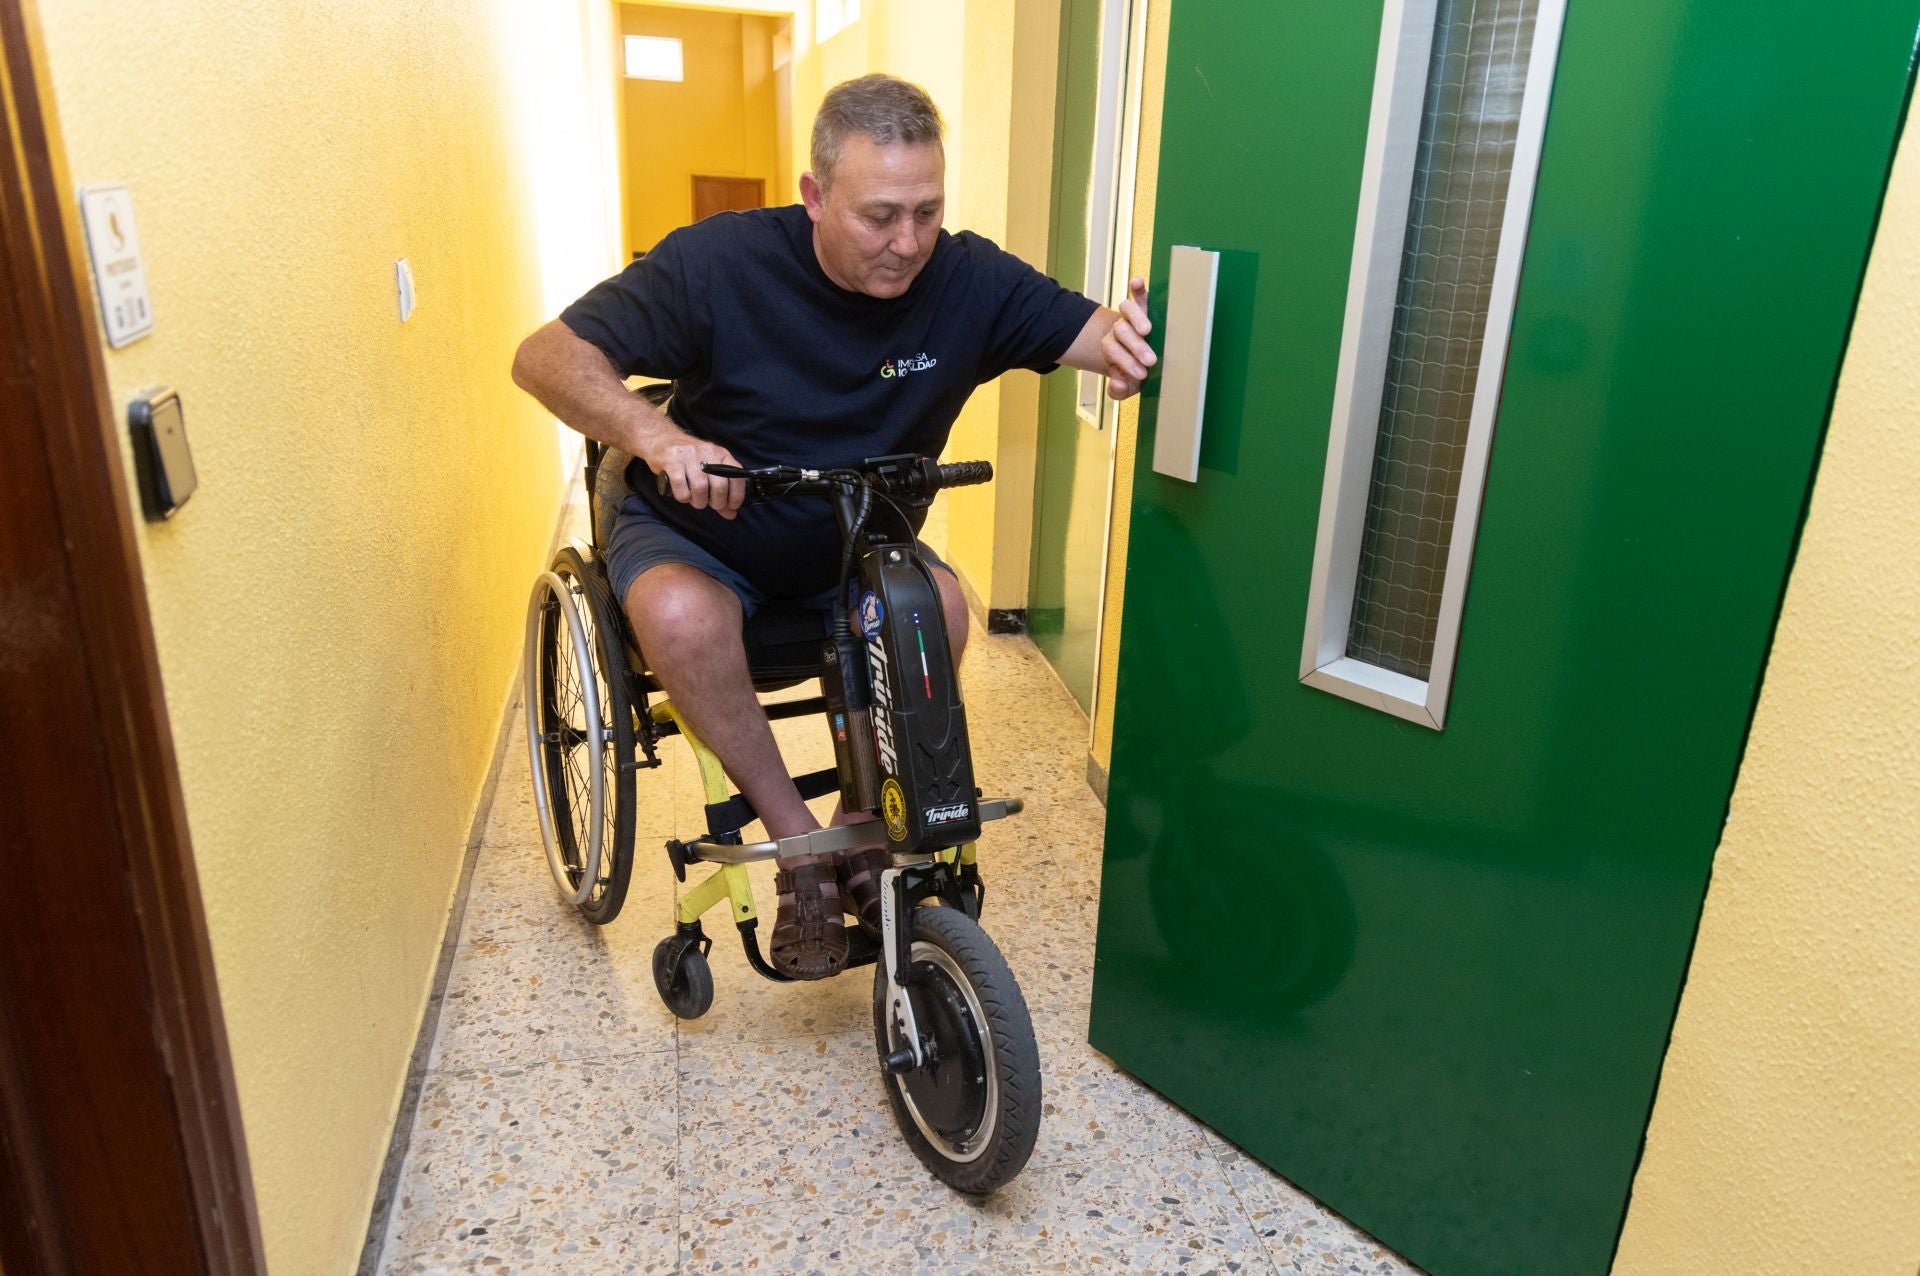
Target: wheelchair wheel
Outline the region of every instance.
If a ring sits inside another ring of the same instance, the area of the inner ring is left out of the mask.
[[[907,989],[917,1024],[934,1049],[928,1064],[902,1073],[886,1072],[884,1082],[894,1115],[915,1155],[936,1177],[961,1192],[986,1195],[1012,1180],[1025,1165],[1035,1145],[1041,1113],[1041,1075],[1030,1015],[1012,972],[989,936],[962,911],[941,906],[913,909],[911,955],[914,980]],[[885,962],[876,964],[873,1004],[876,1047],[882,1060],[908,1043],[889,1011]]]
[[[676,935],[660,940],[652,955],[652,971],[657,990],[663,1002],[677,1018],[688,1020],[700,1018],[712,1007],[714,988],[709,963],[699,946],[687,943]],[[667,973],[677,947],[680,951],[677,967],[673,974]]]
[[[597,925],[612,922],[622,908],[630,881],[634,838],[635,721],[624,674],[625,664],[619,617],[602,571],[568,546],[536,583],[529,608],[523,695],[536,805],[549,866],[562,897]]]

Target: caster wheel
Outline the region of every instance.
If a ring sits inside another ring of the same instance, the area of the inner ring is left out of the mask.
[[[676,936],[670,936],[659,943],[653,952],[652,969],[657,990],[663,1002],[676,1017],[688,1020],[697,1019],[706,1013],[712,1005],[714,990],[709,964],[699,947]],[[669,975],[674,951],[683,948],[676,971]]]

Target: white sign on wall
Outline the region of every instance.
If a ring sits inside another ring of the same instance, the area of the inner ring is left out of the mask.
[[[133,216],[130,192],[123,184],[86,187],[81,190],[82,216],[109,346],[118,349],[147,334],[153,327],[151,304]]]

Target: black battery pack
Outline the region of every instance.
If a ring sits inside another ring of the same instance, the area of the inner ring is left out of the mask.
[[[930,851],[974,841],[979,835],[980,825],[964,711],[949,652],[941,597],[927,566],[899,546],[879,545],[865,551],[859,568],[863,590],[853,609],[852,623],[865,651],[869,677],[872,728],[878,761],[879,811],[892,844]]]

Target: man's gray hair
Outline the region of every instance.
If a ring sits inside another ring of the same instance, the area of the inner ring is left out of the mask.
[[[846,139],[854,133],[863,134],[880,146],[895,143],[942,145],[943,125],[938,109],[923,88],[886,74],[872,74],[838,84],[826,94],[815,118],[811,144],[812,171],[824,190],[831,182],[833,171],[843,152]]]

